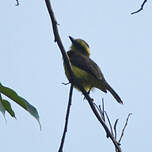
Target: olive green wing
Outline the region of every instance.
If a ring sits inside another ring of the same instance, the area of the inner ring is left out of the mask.
[[[81,53],[79,53],[72,51],[68,51],[68,55],[70,59],[72,65],[73,65],[85,71],[90,74],[94,77],[99,80],[104,80],[104,77],[100,69],[96,63],[88,57],[80,54]]]

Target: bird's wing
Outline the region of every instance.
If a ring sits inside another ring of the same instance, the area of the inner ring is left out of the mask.
[[[96,63],[88,57],[80,54],[81,53],[79,53],[72,51],[68,51],[68,55],[72,64],[73,65],[87,72],[97,79],[100,80],[104,80],[104,77],[100,69]]]

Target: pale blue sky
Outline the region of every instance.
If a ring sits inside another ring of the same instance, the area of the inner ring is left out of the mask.
[[[119,94],[124,101],[124,105],[119,105],[109,93],[105,94],[96,89],[91,95],[97,104],[100,104],[103,96],[105,102],[105,106],[110,118],[113,122],[119,117],[118,130],[122,127],[129,112],[133,113],[126,130],[125,135],[122,140],[122,148],[123,152],[136,151],[151,151],[152,137],[151,133],[152,123],[151,115],[152,99],[151,85],[152,81],[152,72],[151,68],[152,64],[151,42],[152,38],[151,4],[147,2],[144,11],[132,16],[129,14],[139,8],[141,1],[124,1],[120,0],[116,1],[88,1],[56,0],[52,5],[59,25],[59,31],[65,47],[68,50],[71,43],[68,37],[70,35],[76,38],[81,38],[87,41],[90,46],[92,54],[91,57],[100,67],[106,79]],[[0,16],[1,20],[0,37],[1,43],[0,48],[1,52],[0,69],[1,69],[0,80],[2,84],[11,87],[38,109],[42,126],[42,131],[39,131],[39,127],[37,123],[30,115],[17,105],[12,102],[12,106],[16,113],[17,120],[13,119],[7,114],[7,125],[1,114],[0,116],[0,124],[1,136],[0,140],[1,146],[1,151],[10,152],[10,151],[17,152],[37,151],[54,152],[58,150],[60,140],[62,135],[69,90],[69,86],[65,86],[60,83],[67,82],[63,68],[61,55],[57,46],[54,42],[54,38],[48,13],[44,1],[29,0],[21,1],[19,7],[15,7],[15,0],[0,1]],[[109,139],[106,139],[105,132],[93,114],[87,102],[83,101],[83,97],[80,92],[74,90],[68,131],[64,148],[65,152],[76,152],[81,151],[94,152],[103,151],[114,152],[114,147]]]

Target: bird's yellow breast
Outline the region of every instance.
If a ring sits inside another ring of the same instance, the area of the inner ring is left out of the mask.
[[[73,65],[72,64],[72,69],[75,76],[79,81],[80,85],[87,91],[89,91],[93,86],[94,88],[95,81],[96,81],[93,76],[81,69]],[[69,73],[65,64],[64,65],[65,73],[68,79],[70,79],[70,77]],[[76,88],[78,89],[77,86]]]

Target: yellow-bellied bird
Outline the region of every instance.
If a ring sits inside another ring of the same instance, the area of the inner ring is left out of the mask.
[[[79,82],[84,89],[88,92],[93,88],[97,88],[106,93],[107,93],[107,90],[110,91],[110,92],[117,101],[122,104],[123,103],[120,97],[119,96],[107,82],[104,77],[100,69],[96,63],[91,59],[90,58],[90,51],[89,46],[84,40],[80,39],[75,39],[70,36],[69,35],[70,41],[71,39],[72,44],[70,48],[70,51],[67,52],[68,55],[71,63],[73,72],[75,76],[79,81]],[[70,77],[65,63],[64,65],[65,73],[68,79],[70,79]],[[76,86],[75,87],[78,89]]]

